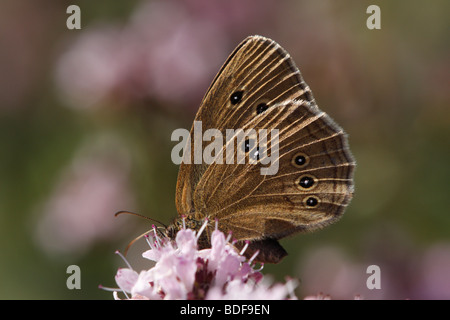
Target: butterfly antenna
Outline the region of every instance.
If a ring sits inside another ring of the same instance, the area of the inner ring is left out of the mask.
[[[127,211],[119,211],[115,213],[115,217],[116,217],[121,214],[128,214],[137,216],[145,219],[148,220],[155,222],[161,225],[165,228],[167,228],[167,226],[163,223],[155,219],[150,218],[146,216],[133,212]]]
[[[126,248],[124,252],[124,256],[126,256],[129,249],[136,241],[143,237],[150,232],[152,231],[150,230],[148,230],[131,241],[129,243]]]
[[[128,214],[132,215],[161,224],[165,230],[166,228],[167,230],[167,226],[161,222],[155,219],[150,218],[146,216],[134,212],[126,211],[119,211],[115,213],[115,217],[122,214]],[[129,243],[126,248],[124,252],[124,256],[126,256],[129,249],[136,241],[143,237],[147,234],[153,230],[148,230],[131,241]],[[159,229],[162,227],[158,227],[155,231],[159,234],[163,234]]]

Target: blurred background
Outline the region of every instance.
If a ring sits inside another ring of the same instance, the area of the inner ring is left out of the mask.
[[[355,198],[339,223],[318,232],[289,238],[281,242],[290,254],[280,265],[265,265],[263,272],[282,282],[289,276],[301,280],[296,292],[299,298],[322,293],[337,299],[353,299],[356,294],[367,299],[450,299],[450,26],[448,1],[376,1],[381,8],[381,30],[368,30],[366,8],[375,1],[311,1],[241,0],[217,1],[204,0],[62,1],[6,1],[0,4],[0,299],[112,299],[111,293],[99,290],[98,284],[115,287],[114,277],[116,270],[125,264],[113,251],[123,251],[130,240],[151,227],[151,222],[131,216],[113,217],[117,210],[130,210],[169,223],[175,216],[175,189],[178,167],[171,162],[171,132],[177,128],[190,128],[200,102],[215,74],[236,45],[248,35],[258,34],[273,38],[291,54],[313,92],[319,107],[337,121],[349,135],[351,149],[357,161]],[[81,267],[81,291],[66,288],[67,267],[74,264]],[[66,7],[76,3],[81,9],[81,30],[68,30]],[[381,290],[368,290],[366,268],[377,264],[381,270]],[[148,267],[139,255],[145,246],[142,240],[131,248],[127,258],[136,270]]]

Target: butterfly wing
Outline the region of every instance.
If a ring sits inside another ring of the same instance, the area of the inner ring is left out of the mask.
[[[272,40],[259,36],[252,36],[247,38],[233,51],[216,76],[204,97],[194,121],[201,121],[203,131],[213,127],[221,130],[238,128],[252,119],[257,108],[263,109],[269,106],[288,100],[302,99],[313,102],[312,94],[302,78],[298,69],[295,65],[287,52]],[[193,195],[199,181],[209,165],[203,163],[194,165],[194,125],[191,129],[190,153],[189,164],[185,161],[181,163],[177,182],[176,201],[177,210],[179,214],[187,214],[195,210],[195,205],[193,201]],[[231,95],[240,92],[244,93],[241,101],[235,105],[230,99]]]
[[[231,231],[237,240],[250,240],[249,253],[258,248],[260,261],[278,262],[286,253],[276,240],[296,232],[316,229],[333,222],[341,216],[353,193],[353,177],[354,161],[347,144],[347,137],[341,128],[332,121],[330,117],[318,109],[309,88],[304,82],[298,69],[286,51],[270,39],[254,36],[244,40],[230,56],[214,80],[206,94],[195,120],[201,122],[203,131],[212,128],[220,129],[225,138],[227,129],[249,129],[278,130],[278,157],[270,164],[277,168],[276,174],[266,175],[261,173],[263,158],[253,157],[256,163],[249,163],[250,157],[258,152],[256,143],[247,148],[246,160],[244,164],[181,164],[177,188],[177,209],[180,214],[194,212],[204,216],[219,218],[219,228],[224,231]],[[217,157],[225,157],[228,148],[235,141],[233,159],[237,161],[238,153],[244,146],[235,139],[227,142]],[[266,145],[259,146],[267,151],[266,158],[274,150],[268,141]],[[246,142],[258,139],[250,136]],[[194,138],[190,148],[194,151]],[[191,154],[191,163],[195,160]]]
[[[345,133],[324,113],[304,101],[288,101],[272,107],[244,126],[259,129],[279,129],[279,156],[270,164],[278,169],[274,175],[264,175],[261,171],[263,158],[256,164],[252,164],[248,158],[245,164],[211,166],[207,168],[194,193],[194,202],[202,206],[208,215],[219,218],[220,224],[230,226],[236,239],[260,239],[267,237],[278,239],[300,230],[312,230],[331,223],[341,216],[353,193],[353,173],[354,163],[348,148]],[[297,157],[303,157],[302,162],[296,163]],[[248,152],[249,156],[255,151],[255,147]],[[235,149],[235,156],[238,150],[239,146]]]

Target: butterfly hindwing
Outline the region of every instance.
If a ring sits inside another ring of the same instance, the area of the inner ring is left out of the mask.
[[[253,164],[249,163],[233,165],[217,165],[208,167],[198,184],[194,197],[197,208],[205,214],[219,219],[219,223],[227,230],[232,230],[236,239],[262,239],[268,237],[278,239],[298,231],[315,229],[328,224],[339,218],[351,198],[353,191],[352,179],[354,163],[347,146],[346,135],[326,114],[308,106],[308,102],[290,101],[269,108],[264,115],[258,116],[265,119],[258,124],[250,122],[252,128],[279,129],[279,156],[272,165],[279,166],[275,175],[261,175],[262,163]],[[294,160],[299,154],[305,158],[304,165],[297,165]],[[309,197],[318,201],[316,205],[308,205]],[[303,178],[312,180],[308,185],[300,182]],[[309,113],[305,113],[305,109],[309,109]]]

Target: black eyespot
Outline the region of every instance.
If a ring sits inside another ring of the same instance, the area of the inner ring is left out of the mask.
[[[256,112],[257,114],[261,114],[262,113],[268,109],[268,105],[265,103],[262,103],[258,104],[256,108]]]
[[[301,153],[296,153],[293,157],[291,161],[292,165],[298,168],[302,168],[309,164],[310,159],[306,154],[299,152]]]
[[[299,182],[299,185],[304,188],[308,188],[312,187],[314,183],[314,179],[310,177],[306,176],[302,178],[301,178]]]
[[[296,156],[294,160],[295,164],[299,166],[303,166],[306,162],[306,158],[302,155],[297,155],[299,156]]]
[[[233,93],[230,97],[230,102],[234,105],[238,103],[242,100],[243,92],[244,91],[237,91]]]
[[[306,205],[309,207],[314,207],[318,205],[318,201],[317,198],[313,197],[309,197],[306,201]]]

